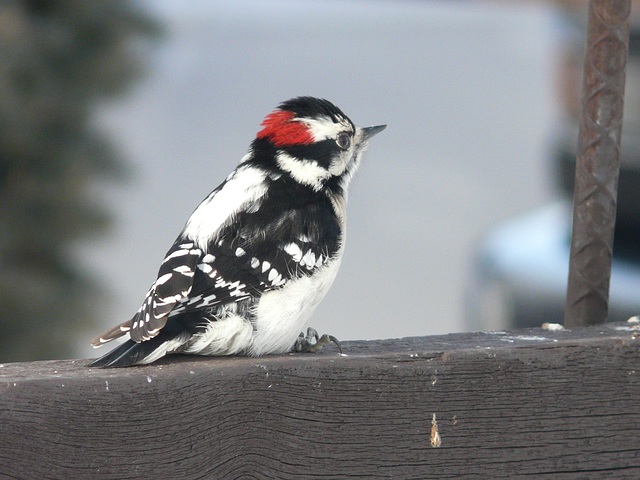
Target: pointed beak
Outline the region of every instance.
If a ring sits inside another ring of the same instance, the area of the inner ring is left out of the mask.
[[[362,128],[362,141],[365,141],[369,139],[386,128],[386,125],[377,125],[379,126],[374,126],[366,127]]]

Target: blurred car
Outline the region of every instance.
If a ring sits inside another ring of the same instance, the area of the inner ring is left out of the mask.
[[[555,140],[553,161],[556,181],[562,196],[562,200],[497,226],[487,233],[481,240],[473,261],[471,278],[468,290],[466,320],[468,329],[489,330],[539,326],[544,322],[563,323],[568,274],[571,228],[572,203],[580,102],[583,49],[579,43],[584,42],[584,35],[578,35],[563,60],[561,97],[568,119]],[[619,187],[610,293],[609,321],[621,321],[640,313],[640,22],[632,20],[625,94],[624,121],[621,149]]]

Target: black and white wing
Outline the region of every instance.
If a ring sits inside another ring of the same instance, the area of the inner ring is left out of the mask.
[[[211,257],[205,253],[212,241],[218,237],[222,228],[232,222],[236,215],[260,203],[266,192],[266,175],[262,170],[246,166],[240,166],[219,186],[204,199],[189,218],[183,231],[166,255],[159,270],[157,278],[150,288],[141,307],[131,319],[105,332],[91,341],[92,345],[96,347],[128,333],[136,343],[152,338],[165,326],[169,315],[177,305],[185,302],[190,296],[199,264],[208,262]]]
[[[166,324],[168,315],[172,312],[176,305],[188,298],[193,286],[194,276],[198,263],[202,257],[202,250],[192,242],[176,242],[166,255],[159,270],[158,277],[148,291],[141,307],[131,319],[105,332],[91,341],[92,345],[97,347],[128,333],[134,342],[140,342],[154,337]]]
[[[134,342],[143,342],[154,337],[174,318],[199,311],[204,312],[216,306],[259,297],[266,291],[282,287],[295,278],[311,274],[326,263],[339,249],[340,229],[330,204],[316,199],[312,202],[299,198],[285,209],[277,207],[281,199],[263,196],[243,202],[229,217],[233,221],[222,221],[208,238],[206,244],[202,245],[208,227],[200,225],[199,236],[187,225],[165,257],[156,280],[149,290],[141,307],[132,319],[106,332],[92,342],[96,347],[128,332]],[[195,215],[217,203],[215,190],[196,211]],[[225,193],[224,183],[217,192]]]
[[[258,297],[266,291],[282,287],[294,278],[311,274],[329,260],[331,252],[303,236],[276,241],[264,239],[260,242],[250,242],[240,237],[223,237],[204,252],[192,242],[179,239],[169,251],[158,272],[158,277],[149,290],[141,307],[132,319],[113,329],[113,334],[107,331],[94,341],[94,345],[100,345],[126,333],[136,342],[142,342],[154,337],[174,317],[199,311],[204,312],[217,305],[231,303]]]
[[[305,275],[310,275],[328,261],[331,255],[327,248],[311,241],[304,236],[297,238],[267,238],[260,236],[253,238],[239,236],[229,228],[216,243],[208,248],[208,252],[199,260],[194,273],[190,294],[176,305],[169,317],[199,310],[206,310],[215,305],[232,303],[251,298],[259,298],[264,292],[282,287],[292,280]]]

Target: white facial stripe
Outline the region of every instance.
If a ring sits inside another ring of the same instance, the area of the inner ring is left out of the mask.
[[[325,116],[321,116],[316,118],[301,118],[297,120],[308,126],[312,136],[316,142],[330,138],[336,138],[340,132],[350,129],[350,125],[346,120],[336,123],[330,118]]]
[[[224,224],[230,221],[231,217],[247,205],[260,204],[257,200],[265,194],[267,189],[264,181],[266,176],[263,171],[249,166],[244,166],[235,171],[229,176],[227,181],[222,188],[205,199],[196,209],[188,220],[184,230],[186,237],[194,241],[201,249],[205,250],[209,241]]]
[[[300,160],[282,151],[277,154],[276,161],[280,168],[290,173],[295,180],[301,183],[309,186],[318,191],[322,188],[324,180],[328,179],[332,175],[329,171],[322,167],[317,162],[310,160]]]

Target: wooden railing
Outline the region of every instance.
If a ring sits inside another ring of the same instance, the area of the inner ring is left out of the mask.
[[[239,358],[171,357],[156,365],[123,369],[88,369],[85,360],[6,364],[0,367],[0,479],[353,479],[518,479],[595,479],[640,478],[640,339],[631,324],[607,324],[561,332],[541,330],[464,334],[364,342],[344,342],[345,357],[328,346],[321,354]]]

